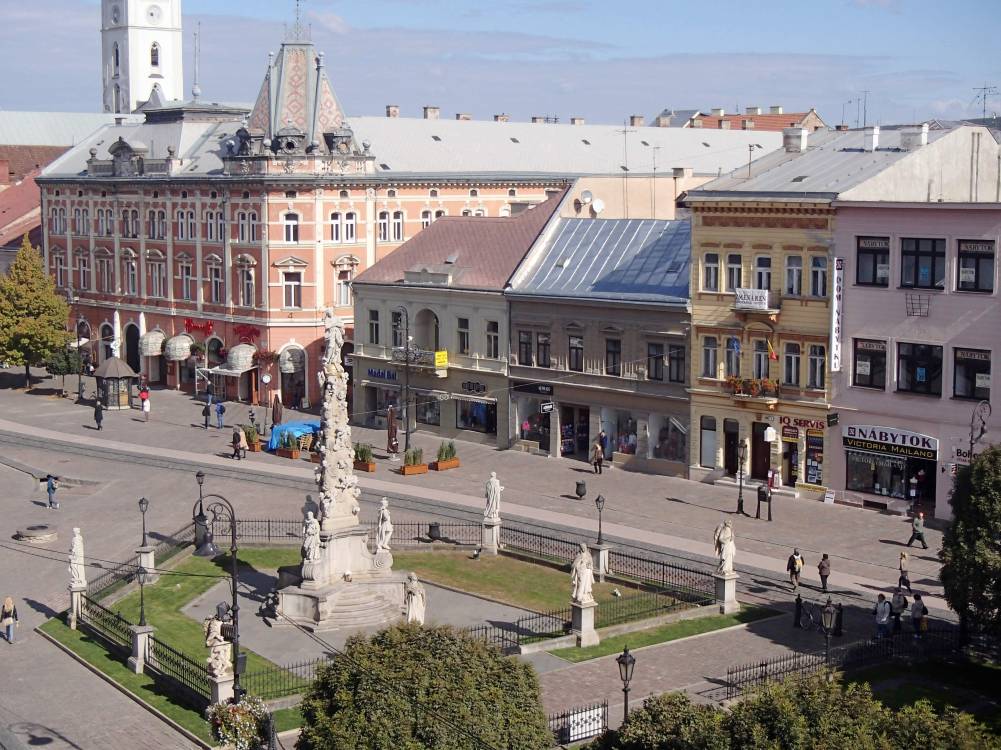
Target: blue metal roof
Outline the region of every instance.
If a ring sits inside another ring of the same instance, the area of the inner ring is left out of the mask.
[[[561,219],[544,245],[533,249],[524,272],[518,274],[511,290],[513,294],[679,304],[689,302],[689,271],[691,255],[691,226],[688,220],[592,219]]]

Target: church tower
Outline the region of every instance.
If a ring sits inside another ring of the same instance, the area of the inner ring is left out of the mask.
[[[102,61],[103,111],[127,114],[132,112],[149,99],[155,85],[159,85],[163,100],[183,99],[183,68],[181,0],[102,0]]]

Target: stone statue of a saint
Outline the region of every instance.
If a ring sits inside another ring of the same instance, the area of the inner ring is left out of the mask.
[[[488,520],[500,520],[500,510],[501,494],[504,489],[497,478],[496,472],[491,472],[490,477],[487,481],[485,486],[486,506],[484,512],[484,518]]]
[[[731,522],[729,518],[716,527],[714,534],[714,548],[718,561],[717,573],[722,574],[734,574],[735,540]]]
[[[203,626],[203,631],[205,635],[205,645],[209,650],[209,655],[206,662],[209,674],[215,677],[221,677],[229,674],[231,670],[230,649],[230,643],[224,637],[222,633],[222,621],[214,616],[205,620]]]
[[[343,321],[335,314],[333,309],[328,307],[324,310],[325,344],[325,348],[323,361],[323,365],[327,365],[338,360],[341,351],[344,343],[344,330]]]
[[[579,604],[586,604],[594,602],[592,591],[594,579],[592,556],[586,544],[581,542],[580,551],[573,562],[571,574],[572,602]]]
[[[84,542],[79,528],[74,528],[69,557],[69,571],[71,580],[70,585],[75,588],[86,586],[86,567],[84,551]]]
[[[426,594],[423,585],[419,582],[415,573],[412,572],[408,574],[404,592],[405,616],[407,623],[414,622],[423,625],[425,620],[426,602]]]
[[[384,496],[381,501],[377,524],[376,541],[376,546],[377,550],[389,550],[391,538],[394,530],[388,505],[388,499]]]
[[[301,551],[303,561],[314,561],[320,558],[320,523],[316,520],[312,511],[309,511],[303,526],[303,539]]]

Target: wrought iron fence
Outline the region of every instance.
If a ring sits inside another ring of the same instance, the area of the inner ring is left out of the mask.
[[[132,581],[139,566],[139,557],[135,556],[129,560],[115,565],[89,581],[87,587],[86,596],[93,600],[106,598]]]
[[[824,652],[790,654],[759,662],[740,665],[727,669],[726,692],[728,700],[735,698],[748,688],[792,676],[806,677],[828,667],[846,671],[884,663],[897,659],[920,660],[954,654],[961,648],[961,639],[957,629],[928,630],[920,639],[901,634],[876,640],[860,641],[831,649],[829,660]]]
[[[595,627],[600,628],[659,616],[691,607],[690,603],[676,598],[671,592],[659,591],[640,591],[601,602],[595,611]]]
[[[193,659],[151,635],[147,640],[148,646],[146,662],[156,681],[166,687],[173,693],[185,699],[199,709],[204,708],[211,699],[211,689],[209,676],[206,667]]]
[[[474,639],[481,640],[498,647],[505,654],[517,653],[519,644],[517,633],[511,629],[512,625],[505,627],[485,624],[478,626],[465,628],[464,632]]]
[[[319,667],[329,663],[328,657],[312,660],[245,673],[241,675],[241,684],[250,694],[266,700],[271,700],[303,693],[313,680]]]
[[[458,546],[478,546],[481,542],[481,524],[477,522],[465,521],[448,522],[430,521],[394,521],[391,545],[395,548],[400,548],[425,546],[432,543],[457,545]],[[369,542],[374,545],[378,524],[373,521],[367,521],[360,524],[369,531]]]
[[[118,613],[107,609],[85,593],[82,598],[82,603],[80,619],[90,632],[99,637],[117,651],[131,654],[132,648],[132,623]]]
[[[154,560],[157,568],[161,568],[165,562],[189,545],[193,543],[195,532],[193,523],[189,523],[177,531],[165,537],[155,545],[153,546]]]
[[[517,619],[513,624],[513,631],[516,635],[519,644],[530,643],[557,637],[571,633],[571,608],[567,607],[542,613],[534,613]]]
[[[656,585],[661,591],[670,591],[674,596],[691,604],[706,604],[715,601],[715,582],[710,572],[679,564],[653,558],[642,557],[613,549],[608,552],[610,571],[617,575]]]
[[[301,542],[303,523],[302,519],[237,519],[237,540],[249,543],[284,545],[296,545]],[[231,532],[229,519],[209,519],[209,523],[214,539],[229,538]]]
[[[548,723],[557,743],[562,745],[585,740],[605,732],[608,727],[608,705],[607,700],[599,703],[571,708],[563,712],[548,715]]]
[[[523,551],[540,558],[561,562],[571,562],[580,551],[580,542],[571,539],[542,534],[507,525],[502,525],[500,535],[501,545],[508,549]]]

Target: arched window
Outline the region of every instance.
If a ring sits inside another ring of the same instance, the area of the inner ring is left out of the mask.
[[[389,211],[382,211],[378,213],[377,232],[377,239],[384,242],[389,240]]]
[[[425,210],[421,212],[421,225],[422,229],[427,227],[431,224],[433,220],[432,213],[430,210]]]
[[[469,196],[472,197],[478,197],[479,194],[477,189],[474,188],[469,190]]]
[[[198,237],[197,230],[197,226],[195,213],[192,209],[187,212],[187,220],[188,226],[187,231],[189,240],[194,240]]]
[[[248,220],[249,228],[248,234],[251,242],[258,242],[258,217],[257,213],[252,211],[248,215]]]
[[[133,296],[138,295],[138,270],[136,257],[134,251],[128,249],[123,252],[123,294]]]
[[[122,99],[120,86],[117,84],[115,84],[114,89],[114,113],[122,113],[122,108],[121,101]],[[117,76],[117,70],[116,73]]]
[[[515,197],[517,193],[515,188],[509,188],[508,191],[508,196],[511,197]]]
[[[396,211],[393,213],[392,224],[392,235],[393,241],[401,242],[404,237],[404,215],[402,211]]]
[[[431,198],[435,198],[439,197],[439,193],[438,189],[431,189],[429,192],[429,197]]]
[[[119,46],[116,42],[113,47],[112,62],[113,76],[118,76],[120,73],[120,53]],[[118,98],[119,87],[115,85],[116,103]]]
[[[284,216],[284,242],[299,242],[299,215],[295,213],[289,213]]]
[[[343,240],[345,243],[354,242],[356,238],[357,216],[355,212],[347,212],[345,215],[343,227]]]
[[[186,224],[186,215],[183,210],[177,212],[176,218],[177,222],[176,235],[176,239],[182,240],[187,239]]]
[[[342,241],[342,216],[340,212],[333,212],[330,216],[330,241],[338,243]]]
[[[351,289],[351,283],[359,263],[359,259],[352,256],[344,256],[335,261],[335,275],[336,297],[335,303],[337,307],[350,307],[353,303]]]
[[[150,62],[151,66],[155,68],[159,67],[160,63],[160,48],[158,44],[154,42],[151,48],[150,57]]]
[[[387,197],[392,198],[393,198],[397,197],[397,193],[396,189],[388,189],[387,192]]]
[[[343,199],[347,199],[351,196],[350,195],[348,190],[340,190],[339,193],[339,198]]]

